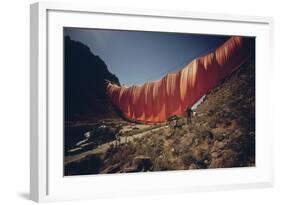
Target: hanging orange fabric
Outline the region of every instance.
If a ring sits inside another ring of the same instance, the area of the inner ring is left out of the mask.
[[[185,115],[186,108],[191,106],[205,94],[217,85],[222,80],[229,75],[248,59],[250,52],[247,39],[242,37],[232,37],[213,52],[205,56],[196,58],[178,72],[168,74],[161,79],[156,81],[147,82],[142,85],[135,85],[128,87],[107,83],[107,94],[110,98],[112,102],[121,112],[125,118],[146,123],[156,123],[165,121],[168,118],[173,115]]]

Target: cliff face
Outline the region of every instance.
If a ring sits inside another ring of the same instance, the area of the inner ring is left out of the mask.
[[[174,73],[170,73],[158,81],[148,82],[140,86],[123,87],[115,84],[109,83],[106,86],[106,91],[112,102],[121,112],[125,118],[138,121],[140,122],[151,123],[163,122],[172,115],[185,115],[186,108],[191,106],[205,94],[209,92],[213,88],[222,80],[228,76],[242,65],[250,56],[254,55],[254,43],[252,39],[240,37],[232,37],[213,52],[205,56],[201,57],[195,59],[178,72]]]
[[[69,37],[65,37],[64,42],[64,60],[65,64],[64,71],[64,92],[65,114],[65,121],[79,120],[92,119],[100,116],[105,117],[111,117],[116,114],[106,94],[105,80],[108,80],[117,84],[119,84],[118,78],[109,71],[105,63],[100,57],[93,54],[88,47],[79,42],[73,41]]]

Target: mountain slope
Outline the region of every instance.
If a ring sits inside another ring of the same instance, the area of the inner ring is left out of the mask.
[[[100,117],[111,117],[116,115],[106,94],[105,87],[105,80],[109,80],[113,83],[120,84],[118,78],[114,74],[110,73],[105,63],[100,57],[93,54],[87,46],[79,42],[71,40],[69,37],[65,37],[64,40],[64,88],[65,118],[66,121],[84,120]]]

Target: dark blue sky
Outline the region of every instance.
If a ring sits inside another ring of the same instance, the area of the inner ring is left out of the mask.
[[[136,84],[142,84],[147,81],[157,80],[164,76],[165,74],[179,70],[193,59],[196,57],[206,54],[212,51],[229,38],[225,36],[190,34],[152,32],[126,31],[72,28],[65,28],[64,33],[65,36],[69,36],[73,40],[79,41],[88,46],[94,54],[100,56],[104,61],[108,67],[109,71],[116,75],[118,77],[121,84],[129,85]]]

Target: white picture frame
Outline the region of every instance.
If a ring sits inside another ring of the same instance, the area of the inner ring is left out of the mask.
[[[273,186],[273,135],[270,123],[271,115],[264,108],[270,106],[267,94],[270,87],[270,76],[268,70],[274,68],[271,66],[273,45],[273,19],[269,17],[246,16],[221,14],[174,11],[166,11],[113,8],[100,8],[90,4],[54,3],[39,2],[31,5],[30,20],[30,109],[31,122],[30,147],[30,198],[35,201],[71,200],[76,199],[137,195],[142,194],[174,193],[194,191],[217,190]],[[63,177],[62,114],[62,69],[63,65],[62,42],[62,32],[64,26],[73,27],[100,28],[157,31],[170,31],[200,33],[256,36],[256,154],[256,166],[249,168],[231,168],[204,170],[192,170],[168,172],[104,175],[68,177]]]

